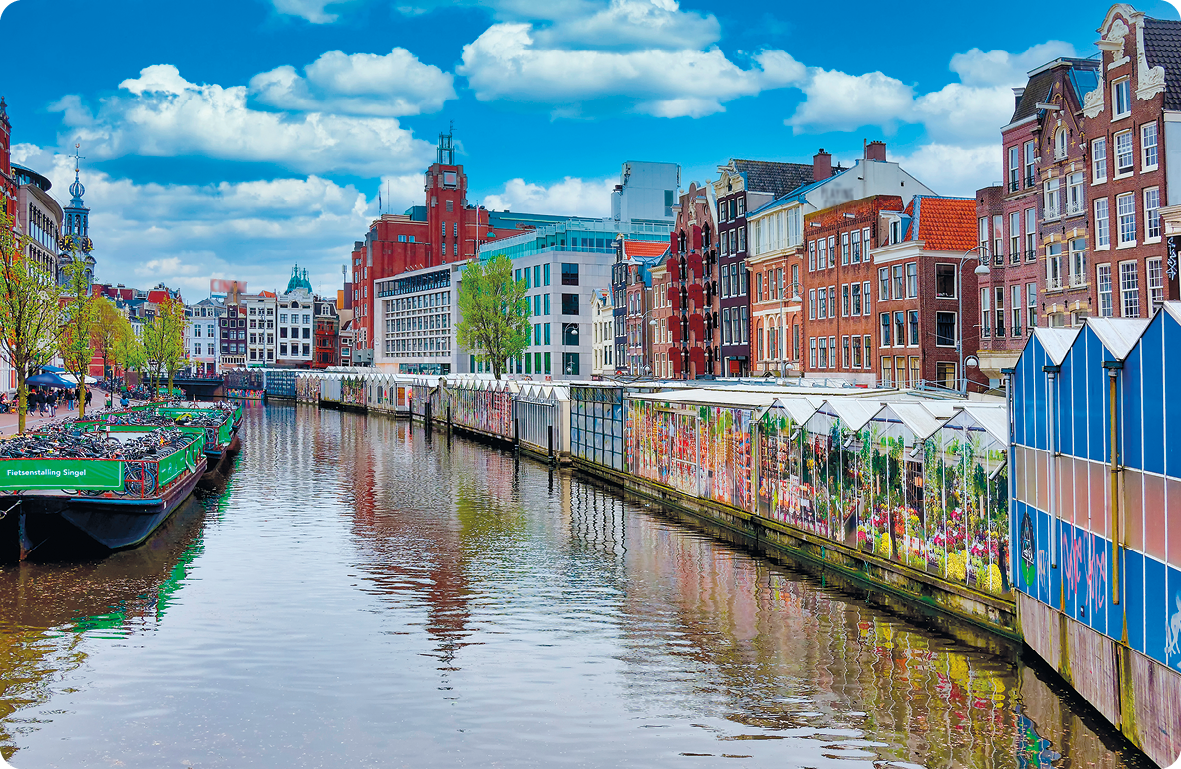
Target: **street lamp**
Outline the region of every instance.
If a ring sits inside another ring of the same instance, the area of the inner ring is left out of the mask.
[[[958,379],[957,388],[961,394],[966,395],[967,378],[964,369],[963,333],[964,325],[962,307],[963,291],[962,278],[963,266],[973,252],[980,251],[978,258],[978,264],[974,271],[977,276],[983,276],[991,274],[987,262],[988,256],[983,250],[986,244],[971,248],[959,257],[960,267],[957,273],[957,280],[959,284],[957,288],[958,306],[957,318],[958,322],[958,333],[956,345],[959,362],[957,372]]]

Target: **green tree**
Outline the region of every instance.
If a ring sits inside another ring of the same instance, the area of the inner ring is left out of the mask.
[[[461,318],[457,326],[458,342],[488,362],[496,378],[501,378],[507,360],[518,356],[528,346],[530,330],[529,306],[525,296],[524,281],[513,280],[511,259],[502,254],[484,262],[473,262],[464,269],[458,299]]]
[[[96,303],[89,294],[89,287],[84,262],[75,259],[66,269],[67,280],[62,305],[62,329],[59,339],[59,352],[67,371],[76,377],[78,398],[79,416],[85,416],[85,380],[93,354],[92,339],[96,314]]]
[[[145,366],[147,358],[142,344],[136,335],[129,321],[123,318],[118,330],[117,336],[112,348],[112,358],[124,372],[124,376],[131,371],[139,371]]]
[[[27,387],[26,380],[32,370],[49,362],[57,348],[58,337],[61,333],[61,291],[51,271],[22,255],[25,238],[14,233],[12,217],[0,208],[0,347],[14,368],[17,379],[18,432],[24,432],[26,421]]]
[[[131,332],[130,326],[126,319],[110,299],[100,296],[93,299],[95,305],[92,338],[95,353],[103,360],[103,376],[112,376],[113,372],[109,371],[110,362],[115,359],[114,350],[121,333]]]
[[[182,302],[169,296],[158,305],[156,313],[145,327],[143,334],[143,346],[149,367],[153,374],[152,392],[154,397],[158,394],[161,375],[166,372],[168,393],[171,397],[174,375],[187,359],[187,351],[184,344],[183,334],[185,325],[185,306]]]

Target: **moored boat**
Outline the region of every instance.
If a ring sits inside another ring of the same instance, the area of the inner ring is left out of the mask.
[[[120,411],[101,414],[92,419],[73,423],[83,430],[107,429],[120,430],[127,426],[135,427],[152,426],[171,426],[200,427],[205,430],[205,449],[208,473],[216,470],[225,458],[240,451],[241,442],[238,433],[242,418],[241,405],[224,402],[171,402],[162,404],[145,404]]]
[[[22,441],[20,448],[0,452],[0,502],[7,515],[18,515],[17,533],[21,558],[36,549],[55,545],[82,544],[113,551],[141,544],[187,498],[208,466],[204,452],[205,432],[202,428],[161,429],[129,428],[101,434],[59,431],[12,438],[4,444]]]

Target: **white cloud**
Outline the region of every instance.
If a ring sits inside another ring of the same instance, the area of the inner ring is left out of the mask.
[[[721,37],[720,25],[713,15],[681,11],[676,0],[610,0],[610,4],[589,14],[568,18],[536,32],[535,41],[540,48],[647,49],[699,50],[717,42]]]
[[[891,156],[891,160],[900,163],[902,167],[940,195],[973,197],[977,189],[993,184],[1000,178],[1001,148],[999,142],[995,144],[984,144],[973,146],[961,146],[934,143],[921,145],[907,155]]]
[[[939,91],[927,94],[919,98],[915,105],[915,120],[924,124],[929,138],[936,142],[953,142],[961,144],[970,144],[983,142],[999,137],[999,128],[1006,124],[1013,110],[1014,103],[1012,91],[1006,87],[970,87],[959,84],[949,84]]]
[[[875,125],[891,131],[898,122],[910,122],[913,109],[914,92],[912,87],[879,71],[856,76],[837,71],[809,68],[806,82],[802,87],[806,98],[797,108],[796,112],[784,122],[793,128],[794,133],[821,132],[836,130],[851,131],[863,126]]]
[[[253,290],[283,288],[294,261],[310,269],[316,289],[335,290],[340,280],[340,264],[347,262],[352,243],[363,234],[377,212],[376,195],[368,197],[350,185],[343,185],[317,176],[207,185],[141,184],[83,168],[87,204],[91,209],[91,233],[96,245],[97,277],[100,281],[147,287],[161,281],[184,290],[186,298],[207,296],[210,277],[246,279]],[[73,159],[67,155],[54,155],[32,144],[14,146],[14,158],[42,171],[53,183],[50,193],[60,200],[73,178]],[[405,191],[409,176],[396,178]],[[421,198],[421,175],[413,176]]]
[[[755,56],[752,68],[745,70],[732,63],[720,49],[671,51],[653,49],[622,52],[595,50],[565,50],[534,47],[534,30],[529,24],[505,23],[493,25],[463,50],[463,64],[456,70],[467,77],[479,100],[511,99],[515,101],[559,105],[563,112],[578,112],[570,103],[620,102],[637,111],[661,117],[700,116],[724,110],[723,102],[795,83],[804,73],[804,68],[784,51],[767,51]]]
[[[286,65],[254,76],[250,82],[250,91],[261,103],[284,110],[315,111],[365,115],[398,116],[438,111],[446,100],[455,98],[452,75],[433,65],[424,64],[405,48],[395,48],[387,55],[363,53],[348,55],[340,51],[326,52],[305,68],[306,76],[300,76],[292,66]]]
[[[326,24],[335,22],[340,16],[335,13],[330,13],[326,10],[329,5],[341,5],[341,0],[272,0],[275,9],[279,14],[297,16],[315,24]]]
[[[165,157],[195,155],[225,160],[274,163],[302,173],[348,172],[376,176],[383,172],[419,169],[430,161],[431,145],[416,139],[393,118],[345,116],[315,112],[298,115],[256,110],[247,106],[247,90],[244,86],[196,85],[185,80],[174,65],[163,64],[146,67],[137,78],[125,80],[119,87],[130,94],[105,100],[97,114],[93,116],[71,97],[57,103],[67,129],[63,142],[84,141],[92,158],[103,159],[132,155]]]
[[[547,186],[535,183],[527,183],[521,178],[512,179],[506,183],[502,192],[485,196],[482,204],[490,209],[578,216],[602,217],[610,214],[610,195],[616,183],[614,179],[588,180],[567,176],[563,181]]]
[[[1059,57],[1076,57],[1073,45],[1060,41],[1050,41],[1034,46],[1021,53],[1016,54],[1001,50],[983,51],[977,48],[953,55],[949,68],[957,74],[963,84],[971,86],[1021,86],[1027,81],[1027,72]]]

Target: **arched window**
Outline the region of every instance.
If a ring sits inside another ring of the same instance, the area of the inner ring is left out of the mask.
[[[1054,137],[1054,155],[1056,160],[1061,160],[1066,158],[1067,154],[1067,131],[1065,127],[1060,127]]]

